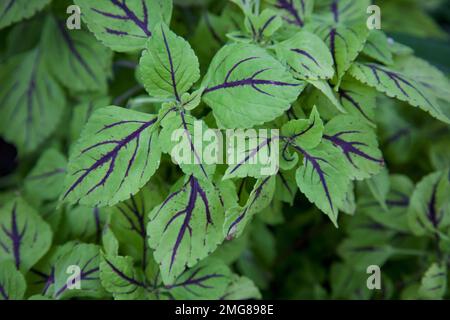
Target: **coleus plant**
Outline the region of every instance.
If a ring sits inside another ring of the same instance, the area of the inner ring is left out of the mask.
[[[21,159],[25,160],[16,180],[8,181],[0,199],[0,299],[62,299],[75,298],[154,299],[238,299],[261,298],[260,289],[268,289],[264,266],[275,264],[272,253],[274,236],[268,226],[284,224],[283,209],[293,205],[298,215],[323,212],[337,228],[343,219],[348,236],[340,244],[337,251],[343,261],[334,263],[330,272],[331,292],[327,293],[318,277],[313,297],[350,298],[369,298],[373,293],[366,289],[364,273],[368,265],[382,265],[393,256],[424,255],[422,277],[404,290],[403,297],[442,298],[446,292],[450,215],[448,127],[450,120],[450,86],[446,76],[427,62],[413,55],[413,50],[390,39],[382,30],[369,30],[366,25],[368,0],[234,0],[212,5],[214,13],[204,12],[197,20],[194,36],[189,36],[186,25],[175,19],[184,9],[167,0],[73,0],[81,10],[83,22],[81,30],[68,30],[65,23],[65,8],[73,3],[17,0],[0,4],[0,27],[8,31],[6,50],[1,54],[0,135],[17,147]],[[279,129],[278,134],[247,145],[246,155],[234,164],[174,163],[169,156],[177,144],[171,137],[179,129],[188,143],[189,158],[197,161],[202,153],[195,141],[194,126],[198,121],[203,129]],[[431,168],[423,178],[403,175],[388,169],[411,160],[412,120],[402,114],[411,113],[439,129],[444,138],[429,150]],[[268,176],[252,160],[267,152],[278,154],[279,171]],[[73,266],[79,267],[80,288],[72,288],[68,271]]]

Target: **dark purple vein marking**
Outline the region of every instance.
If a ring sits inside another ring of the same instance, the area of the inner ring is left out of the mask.
[[[348,161],[356,168],[358,168],[351,157],[351,154],[358,156],[370,161],[375,162],[381,165],[384,165],[384,160],[375,158],[369,155],[363,151],[357,148],[356,146],[360,146],[369,147],[366,143],[355,141],[347,141],[340,137],[347,134],[355,134],[362,133],[359,131],[341,131],[331,136],[327,135],[323,135],[324,139],[328,140],[341,149]]]
[[[250,204],[245,206],[245,208],[242,212],[231,224],[228,229],[227,234],[227,239],[230,240],[233,236],[234,231],[239,223],[241,222],[248,212],[256,202],[260,196],[262,191],[264,187],[272,176],[269,176],[264,179],[254,192],[254,196]]]
[[[190,224],[193,212],[195,208],[196,203],[199,197],[204,204],[205,208],[206,220],[206,228],[209,224],[213,224],[210,214],[209,203],[205,193],[194,176],[190,176],[188,183],[190,187],[189,199],[185,208],[180,211],[176,212],[172,217],[167,223],[165,227],[164,231],[168,229],[172,222],[174,221],[179,217],[184,216],[184,219],[178,234],[172,250],[171,260],[169,268],[169,272],[171,270],[176,257],[177,252],[187,230],[192,237],[192,230]],[[186,188],[187,185],[185,185],[182,190]]]
[[[224,277],[224,275],[215,273],[210,274],[202,276],[195,278],[195,277],[202,269],[203,268],[199,268],[192,272],[192,273],[187,279],[179,283],[176,283],[172,285],[165,286],[165,288],[169,290],[178,287],[183,287],[187,290],[193,294],[197,294],[188,287],[191,286],[195,286],[200,287],[206,289],[212,289],[213,287],[205,284],[203,283],[211,279]]]
[[[133,11],[126,5],[125,0],[122,1],[118,0],[110,0],[112,4],[121,10],[125,14],[123,15],[115,14],[107,12],[102,11],[95,8],[91,8],[91,10],[105,17],[121,20],[128,20],[133,22],[136,26],[140,28],[147,37],[150,37],[152,34],[148,27],[148,12],[146,4],[144,0],[141,0],[143,13],[144,16],[143,19],[139,19]],[[128,33],[123,31],[113,30],[105,27],[106,32],[113,34],[122,35],[128,35]]]
[[[63,168],[59,168],[46,172],[36,175],[31,176],[26,179],[33,180],[38,180],[48,178],[56,175],[65,173],[67,169]]]
[[[285,19],[288,23],[296,25],[300,27],[304,27],[304,23],[293,3],[293,0],[278,0],[276,4],[276,8],[281,9],[285,11],[290,15],[292,16],[292,19],[286,18]],[[302,8],[304,12],[304,4],[303,0],[301,0]]]
[[[341,104],[344,99],[346,100],[360,112],[363,117],[369,121],[372,121],[365,112],[362,107],[351,95],[352,92],[341,88],[338,92]]]
[[[288,191],[290,195],[291,196],[293,197],[294,196],[294,192],[293,191],[290,187],[286,179],[282,173],[283,172],[279,171],[278,174],[283,185]]]
[[[424,94],[402,75],[398,73],[385,69],[375,64],[366,64],[370,69],[377,80],[378,84],[380,84],[386,87],[381,81],[379,77],[378,72],[383,73],[389,77],[389,79],[393,81],[395,85],[406,97],[410,97],[402,86],[401,83],[412,89],[422,97],[434,111],[439,112]]]
[[[305,169],[309,162],[310,163],[311,163],[313,170],[316,171],[316,172],[319,177],[321,184],[323,188],[331,210],[334,211],[335,209],[332,201],[331,196],[325,176],[326,176],[325,172],[322,170],[320,162],[323,162],[329,164],[329,162],[325,159],[319,157],[315,157],[310,154],[296,144],[293,144],[294,149],[298,151],[304,156],[305,164]]]
[[[442,219],[442,216],[438,216],[439,213],[437,212],[436,203],[437,191],[438,183],[434,183],[432,191],[431,196],[427,204],[427,211],[426,215],[427,217],[430,221],[435,229],[437,229]]]
[[[170,71],[171,78],[174,95],[178,102],[180,99],[177,89],[177,85],[175,77],[175,72],[172,57],[170,49],[168,43],[163,27],[161,25],[161,31],[162,33],[165,46],[166,52],[168,56]]]
[[[223,83],[215,86],[206,88],[203,92],[204,95],[217,90],[223,89],[227,89],[244,86],[250,86],[257,91],[261,93],[266,95],[273,96],[257,87],[257,85],[261,85],[284,86],[299,86],[300,84],[287,83],[285,82],[268,80],[258,79],[254,79],[259,75],[271,69],[270,68],[262,69],[257,71],[251,76],[242,80],[228,81],[230,76],[235,69],[243,63],[254,59],[258,59],[260,57],[250,57],[245,59],[241,60],[234,65],[227,74],[225,78]]]
[[[113,171],[115,166],[115,162],[119,154],[122,149],[127,147],[131,142],[137,140],[140,136],[142,132],[154,124],[158,120],[156,118],[143,123],[140,127],[124,138],[116,143],[116,146],[110,151],[103,155],[97,160],[89,167],[81,170],[76,173],[83,171],[84,172],[70,187],[66,192],[63,197],[64,200],[77,186],[83,182],[88,175],[97,169],[104,165],[109,163],[109,167],[104,177],[94,186],[86,193],[89,194],[99,187],[105,184],[108,179]],[[137,121],[123,121],[103,127],[100,131],[106,130],[121,123],[120,124],[133,122],[134,123]],[[133,162],[130,163],[129,166],[132,166]]]
[[[121,278],[129,283],[137,286],[140,287],[146,288],[146,286],[144,283],[137,280],[133,278],[128,276],[124,273],[118,268],[110,261],[105,257],[104,259],[107,264],[115,274]]]
[[[321,68],[321,67],[315,58],[310,54],[306,51],[301,49],[297,49],[295,48],[290,50],[292,51],[303,56],[304,56],[310,60],[314,62],[314,65],[315,63],[317,67]]]
[[[1,18],[3,18],[8,12],[12,7],[14,4],[16,0],[10,0],[8,4],[5,7],[4,11],[3,11],[1,16],[0,17]]]
[[[331,11],[333,15],[334,21],[336,23],[340,22],[339,21],[339,15],[338,4],[338,0],[333,0],[333,1],[330,6]]]
[[[59,30],[67,46],[76,59],[94,81],[98,82],[98,79],[93,71],[86,61],[85,61],[76,47],[74,42],[73,40],[67,31],[65,26],[63,22],[56,21]]]
[[[10,232],[3,224],[2,229],[6,236],[10,238],[12,245],[12,251],[15,263],[16,268],[19,269],[21,262],[20,249],[22,240],[25,233],[27,229],[27,223],[26,221],[22,231],[19,231],[17,220],[17,213],[16,211],[17,207],[17,203],[14,203],[11,214],[11,228]]]

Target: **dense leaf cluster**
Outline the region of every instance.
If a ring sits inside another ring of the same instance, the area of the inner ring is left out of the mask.
[[[66,299],[70,298],[121,299],[244,299],[265,297],[284,298],[444,298],[447,290],[450,237],[450,84],[447,75],[380,30],[369,30],[367,24],[369,0],[247,0],[218,1],[118,0],[31,1],[17,0],[0,3],[0,26],[5,50],[0,51],[0,135],[19,150],[19,166],[13,174],[0,179],[0,299]],[[236,150],[237,164],[202,163],[194,129],[197,122],[204,129],[278,129],[279,134],[255,142],[248,136],[243,150]],[[174,131],[180,130],[189,148],[190,163],[173,163]],[[366,268],[373,264],[382,267],[382,291],[370,291],[366,286]],[[279,169],[274,175],[265,175],[261,164],[252,163],[261,153],[277,153]],[[81,30],[68,30],[66,8],[75,3],[83,14]],[[432,36],[445,36],[412,0],[411,10]],[[386,7],[387,25],[395,18],[402,1],[393,1]],[[73,266],[79,267],[81,288],[73,288],[68,279]]]

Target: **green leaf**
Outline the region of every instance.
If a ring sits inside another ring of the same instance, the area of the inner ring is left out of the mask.
[[[374,175],[381,171],[384,164],[381,152],[378,147],[378,143],[376,135],[373,129],[353,116],[342,115],[333,118],[325,127],[323,138],[326,143],[338,150],[343,160],[346,164],[351,178],[361,180]]]
[[[380,171],[380,172],[369,179],[365,180],[373,197],[375,198],[382,208],[386,210],[387,208],[386,200],[391,187],[390,182],[388,170],[385,168]]]
[[[65,106],[65,98],[61,89],[54,79],[48,75],[48,71],[45,64],[42,51],[38,48],[26,53],[16,56],[7,62],[0,72],[0,82],[5,84],[0,89],[0,101],[2,101],[0,108],[2,115],[0,119],[0,132],[6,140],[12,141],[18,148],[21,153],[26,153],[34,150],[54,132],[62,116]]]
[[[58,198],[62,190],[64,181],[64,176],[66,171],[67,161],[66,157],[57,150],[52,148],[43,152],[36,165],[27,176],[25,182],[25,187],[27,192],[43,200],[54,200]]]
[[[375,109],[377,104],[376,99],[376,90],[365,85],[357,81],[350,77],[344,77],[337,93],[339,101],[345,111],[349,114],[357,117],[374,127],[375,117]]]
[[[87,242],[99,242],[101,239],[103,227],[109,213],[105,208],[89,207],[77,205],[79,206],[69,207],[64,211],[64,223],[59,228],[59,234],[67,239],[74,240],[81,240]]]
[[[33,1],[23,0],[5,0],[0,5],[0,29],[4,28],[12,24],[24,19],[32,17],[35,13],[43,9],[47,5],[49,4],[51,0],[37,0]]]
[[[25,201],[20,198],[16,198],[11,200],[0,209],[0,224],[1,228],[0,237],[0,261],[12,261],[20,271],[26,272],[47,252],[50,247],[52,239],[52,232],[50,228],[38,214],[35,210],[28,205]]]
[[[378,223],[391,229],[403,232],[410,232],[408,221],[408,208],[410,200],[410,196],[414,190],[414,185],[408,177],[400,175],[392,175],[387,177],[387,181],[382,178],[387,188],[383,193],[387,192],[383,197],[383,206],[373,193],[373,197],[360,197],[358,204],[360,209]],[[382,195],[377,195],[379,199]]]
[[[261,294],[259,290],[255,285],[252,280],[246,277],[242,276],[233,275],[231,284],[228,287],[225,293],[221,298],[221,300],[241,300],[260,299],[262,298]]]
[[[286,25],[296,29],[303,27],[311,15],[313,11],[314,4],[314,0],[266,0],[268,4],[278,11]]]
[[[148,221],[148,213],[157,205],[161,203],[164,199],[161,194],[160,190],[153,184],[149,183],[138,193],[127,200],[116,205],[111,211],[110,225],[120,244],[121,251],[134,258],[138,262],[142,263],[142,270],[148,264],[148,260],[151,255],[148,245],[147,225]]]
[[[211,180],[216,168],[217,159],[222,153],[222,149],[217,147],[219,137],[216,135],[211,136],[209,141],[203,141],[205,132],[209,129],[204,122],[188,114],[183,109],[179,112],[171,112],[161,121],[162,129],[159,136],[159,143],[163,152],[170,154],[174,163],[178,164],[186,175],[193,174],[197,179],[206,180]]]
[[[94,34],[98,40],[115,51],[124,52],[136,51],[144,48],[147,40],[151,36],[155,25],[160,22],[164,22],[169,23],[172,12],[172,1],[160,0],[151,0],[131,1],[127,2],[122,0],[100,0],[93,2],[89,0],[75,0],[75,4],[80,6],[83,19]]]
[[[143,51],[139,64],[139,73],[145,88],[150,95],[154,97],[165,98],[173,97],[180,101],[181,94],[185,93],[200,78],[199,62],[194,52],[187,41],[173,33],[164,23],[155,26],[154,33],[147,43],[146,50]]]
[[[44,26],[42,44],[50,70],[57,80],[70,90],[75,92],[84,91],[97,91],[106,92],[107,88],[107,81],[111,74],[112,51],[105,47],[94,38],[88,31],[78,30],[71,31],[66,28],[65,21],[56,19],[51,16],[48,17]]]
[[[315,80],[332,78],[334,74],[333,63],[332,57],[325,43],[316,35],[307,31],[300,31],[288,40],[276,44],[274,48],[279,59],[286,62],[294,73],[296,78],[305,80],[310,79]]]
[[[383,31],[377,30],[372,30],[369,34],[367,41],[363,50],[363,53],[373,59],[386,65],[390,65],[393,64],[393,57],[387,37]]]
[[[315,149],[306,151],[298,146],[293,147],[303,155],[303,164],[297,169],[296,176],[297,184],[301,192],[305,194],[309,201],[313,202],[319,209],[329,216],[333,223],[337,226],[337,218],[339,209],[343,204],[350,180],[347,176],[347,165],[340,151],[328,144],[321,144]]]
[[[424,89],[423,85],[414,78],[409,77],[401,73],[373,63],[355,63],[350,70],[350,74],[358,80],[386,94],[390,97],[394,97],[399,100],[406,102],[413,106],[418,107],[428,112],[434,117],[446,123],[450,123],[450,119],[449,116],[441,106],[436,102],[436,98],[432,95],[430,95],[428,90]]]
[[[212,253],[223,240],[222,228],[223,222],[223,209],[217,189],[208,181],[201,181],[190,175],[180,189],[169,194],[162,204],[151,211],[150,220],[147,226],[150,247],[154,249],[154,258],[159,264],[163,281],[166,285],[174,283],[175,279],[188,267],[193,267],[197,262]]]
[[[338,88],[339,87],[341,79],[349,69],[353,62],[358,56],[363,49],[369,33],[369,29],[367,28],[366,23],[357,21],[346,24],[334,24],[327,26],[320,25],[316,27],[318,29],[314,32],[319,35],[328,45],[332,56],[335,68],[335,73],[334,82]]]
[[[55,271],[55,266],[57,262],[61,257],[70,252],[76,247],[77,243],[75,242],[67,242],[62,245],[53,246],[41,260],[35,265],[33,267],[27,275],[27,279],[28,285],[27,292],[33,293],[37,293],[48,298],[53,297],[54,293]]]
[[[275,183],[276,179],[272,176],[269,177],[258,179],[253,188],[246,203],[243,207],[233,207],[227,210],[225,216],[225,222],[223,226],[223,230],[224,234],[228,240],[241,236],[245,228],[252,219],[254,215],[267,207],[272,200],[275,190]]]
[[[17,270],[13,262],[8,261],[0,262],[0,300],[22,300],[24,296],[26,288],[26,283],[24,278],[21,272]]]
[[[155,130],[156,116],[112,106],[97,110],[91,117],[78,142],[72,151],[69,160],[64,192],[60,199],[70,203],[78,203],[94,207],[109,205],[128,199],[131,195],[137,193],[142,186],[149,180],[159,166],[160,153]]]
[[[295,175],[295,170],[290,170],[286,171],[282,170],[279,170],[276,177],[276,185],[275,189],[274,198],[292,205],[294,201],[297,190],[297,185]]]
[[[318,146],[321,141],[324,128],[323,123],[317,110],[315,106],[314,106],[309,119],[302,119],[292,120],[285,124],[281,129],[282,135],[286,137],[302,148],[307,149],[312,149]]]
[[[73,111],[70,126],[70,137],[72,142],[76,142],[81,135],[83,128],[95,110],[110,105],[111,99],[108,97],[90,97],[82,101],[73,108]]]
[[[54,291],[53,298],[58,299],[67,299],[75,297],[82,298],[101,298],[107,296],[100,282],[100,273],[99,269],[100,257],[100,247],[96,245],[79,243],[74,246],[72,250],[61,256],[55,264],[54,287]],[[72,287],[76,281],[69,277],[75,275],[73,267],[79,268],[80,273],[79,282],[80,288]]]
[[[442,99],[447,102],[450,102],[450,82],[446,75],[442,73],[439,69],[424,60],[411,55],[396,59],[394,67],[405,75],[413,79],[422,85],[423,89],[433,95],[437,98]]]
[[[342,113],[345,113],[345,110],[338,99],[335,93],[327,82],[323,80],[308,80],[308,84],[309,83],[315,87],[319,93],[328,99],[328,100],[336,109]]]
[[[426,272],[421,280],[421,284],[419,290],[419,295],[424,298],[429,299],[442,299],[446,293],[447,287],[447,267],[444,265],[440,265],[436,263],[433,263]]]
[[[189,269],[176,279],[175,284],[164,286],[171,296],[178,300],[190,300],[207,299],[216,300],[224,295],[230,283],[231,273],[230,269],[224,264],[218,260],[208,259],[200,263],[193,268]]]
[[[101,283],[106,290],[113,295],[115,300],[146,300],[147,287],[143,279],[143,274],[136,269],[132,258],[128,256],[123,257],[121,256],[117,256],[103,255],[100,264],[100,277]]]
[[[450,182],[448,178],[448,170],[435,172],[424,177],[417,185],[411,197],[408,212],[412,230],[415,234],[420,235],[428,233],[436,233],[438,234],[450,226],[450,195],[448,191],[450,187]]]
[[[227,128],[247,128],[273,120],[289,108],[291,103],[296,99],[304,87],[303,83],[295,80],[281,63],[268,54],[265,50],[254,45],[240,44],[231,44],[225,46],[216,54],[211,63],[202,85],[206,88],[203,92],[203,99],[212,109],[219,126]]]
[[[245,21],[245,25],[247,32],[251,34],[255,42],[262,42],[266,39],[270,38],[282,25],[282,20],[276,13],[276,12],[270,9],[264,9],[259,15],[253,14],[247,15]]]

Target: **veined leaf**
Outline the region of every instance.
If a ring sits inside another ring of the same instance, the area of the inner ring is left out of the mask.
[[[0,300],[19,300],[23,299],[25,293],[26,287],[26,283],[24,278],[21,272],[17,270],[13,262],[5,261],[0,263]]]
[[[55,266],[59,258],[63,256],[72,250],[77,244],[76,242],[68,242],[63,245],[60,245],[52,247],[43,258],[40,259],[38,263],[31,268],[29,273],[27,274],[27,278],[29,286],[26,290],[33,293],[37,293],[43,296],[49,297],[53,297],[54,292],[55,272]]]
[[[72,203],[78,203],[96,207],[111,205],[127,199],[133,194],[137,193],[142,186],[149,180],[159,166],[160,153],[155,130],[156,116],[112,106],[98,110],[92,115],[70,157],[68,167],[64,191],[60,199]]]
[[[188,300],[207,299],[216,300],[224,295],[231,281],[231,272],[229,268],[219,260],[208,259],[198,264],[193,268],[187,270],[177,278],[174,284],[165,286],[165,288],[172,297],[183,300],[188,299]]]
[[[450,193],[449,195],[450,182],[448,178],[448,171],[438,171],[423,178],[417,185],[411,197],[408,212],[411,229],[415,234],[420,235],[427,234],[425,233],[438,234],[444,231],[450,224]]]
[[[193,174],[197,179],[204,180],[212,179],[214,173],[216,168],[215,163],[218,156],[222,154],[222,150],[217,148],[218,137],[214,135],[209,142],[203,141],[202,132],[205,132],[208,128],[204,122],[188,114],[183,110],[171,112],[169,108],[170,114],[166,113],[167,114],[161,122],[163,128],[160,133],[159,138],[159,142],[162,151],[171,155],[174,163],[178,164],[186,175]]]
[[[383,31],[377,30],[372,30],[369,34],[367,41],[363,50],[363,53],[368,56],[386,65],[390,65],[393,64],[393,57],[387,37]]]
[[[57,150],[55,149],[49,149],[43,152],[36,165],[28,175],[25,181],[25,187],[27,191],[42,200],[54,200],[58,198],[62,190],[64,181],[64,176],[66,171],[67,161],[66,157]]]
[[[54,289],[53,299],[68,299],[73,297],[86,298],[101,298],[107,296],[100,283],[100,273],[99,269],[100,257],[100,247],[96,245],[80,243],[74,246],[72,250],[61,256],[55,264]],[[79,268],[79,284],[80,288],[75,290],[70,288],[72,285],[75,286],[76,278],[70,279],[69,275],[77,271],[74,267]]]
[[[334,118],[326,124],[323,137],[324,141],[340,151],[341,156],[348,167],[348,172],[351,178],[361,180],[376,174],[382,169],[384,162],[381,152],[378,147],[378,143],[376,135],[373,129],[353,116],[342,115]]]
[[[332,89],[327,81],[323,80],[308,80],[308,82],[316,88],[320,95],[323,95],[336,109],[342,113],[345,113],[345,110],[341,104],[336,94]]]
[[[198,180],[191,175],[180,189],[171,193],[162,204],[152,210],[147,228],[150,247],[154,249],[154,257],[160,266],[162,279],[166,285],[173,284],[175,279],[184,271],[186,267],[191,267],[216,249],[217,245],[221,243],[223,239],[222,229],[223,221],[223,209],[218,192],[211,182]]]
[[[76,142],[80,136],[83,128],[95,110],[110,105],[110,97],[103,97],[98,97],[88,98],[82,101],[73,108],[72,118],[70,125],[70,135],[71,141]]]
[[[350,22],[356,20],[367,19],[367,8],[370,4],[370,0],[321,0],[316,2],[316,6],[315,11],[319,16],[321,20],[337,23],[345,23]]]
[[[436,101],[435,97],[428,92],[423,86],[413,78],[411,78],[401,73],[373,63],[355,63],[350,70],[351,75],[360,81],[386,94],[390,97],[394,97],[402,101],[405,101],[413,106],[418,107],[428,112],[434,117],[446,123],[450,123],[450,119],[448,114],[446,114]]]
[[[89,207],[77,205],[79,206],[69,206],[64,212],[64,223],[59,228],[59,236],[69,240],[78,240],[88,242],[94,242],[96,243],[100,241],[102,236],[103,228],[107,220],[108,220],[109,212],[106,208]]]
[[[33,16],[37,12],[43,9],[52,0],[37,0],[33,1],[23,0],[5,0],[0,3],[0,29],[1,29],[21,20]]]
[[[228,287],[224,295],[219,299],[224,300],[242,300],[257,299],[261,299],[262,297],[260,292],[253,282],[253,281],[246,277],[242,276],[233,275],[231,284]]]
[[[315,80],[332,78],[334,74],[333,61],[332,57],[325,43],[317,36],[307,31],[302,31],[297,33],[289,39],[275,45],[275,50],[278,58],[286,62],[291,68],[297,78],[302,80],[311,79]]]
[[[107,80],[111,75],[112,51],[105,47],[94,38],[89,32],[80,30],[74,31],[68,30],[64,21],[57,20],[51,16],[47,18],[44,28],[42,44],[48,62],[49,68],[55,77],[60,82],[71,91],[98,91],[105,92],[107,89]]]
[[[164,199],[161,195],[157,187],[150,182],[138,193],[127,200],[116,205],[112,210],[110,225],[112,230],[116,236],[121,245],[121,252],[124,252],[128,255],[133,257],[136,261],[141,263],[144,270],[147,265],[148,260],[151,255],[148,245],[147,227],[148,219],[148,213],[157,205],[161,203]]]
[[[276,179],[276,186],[275,191],[274,198],[290,204],[291,205],[293,204],[297,190],[297,185],[295,175],[295,170],[291,170],[287,171],[280,170],[277,174]]]
[[[157,24],[155,28],[153,36],[147,43],[146,50],[143,51],[139,64],[139,72],[144,86],[149,94],[154,97],[165,98],[173,97],[180,101],[181,94],[185,93],[200,77],[199,62],[194,52],[187,41],[173,33],[165,24]]]
[[[17,198],[10,201],[0,209],[0,225],[1,229],[0,236],[0,261],[11,261],[15,264],[16,268],[24,272],[28,271],[47,251],[51,245],[52,235],[52,231],[45,221],[22,199]]]
[[[133,1],[117,0],[98,0],[94,2],[89,0],[75,0],[75,4],[80,6],[84,21],[86,22],[90,30],[95,34],[96,38],[115,51],[123,52],[136,51],[143,48],[147,40],[152,34],[153,28],[157,23],[162,22],[170,23],[172,11],[172,1],[160,0],[137,0]]]
[[[246,16],[245,21],[245,25],[247,32],[251,34],[255,42],[263,42],[270,37],[281,27],[282,23],[282,19],[278,16],[276,12],[270,9],[264,9],[259,15],[255,14],[250,14]]]
[[[115,300],[146,300],[147,289],[150,291],[143,279],[143,271],[140,272],[134,267],[132,258],[128,256],[123,257],[121,256],[115,256],[103,255],[100,264],[100,275],[101,283],[106,290],[113,295]]]
[[[363,120],[372,126],[375,121],[376,94],[377,91],[349,77],[344,77],[337,93],[339,101],[345,111],[349,114],[357,117]]]
[[[302,148],[307,149],[312,149],[319,145],[321,141],[324,128],[323,123],[317,110],[315,106],[314,106],[309,119],[300,119],[292,120],[286,123],[281,129],[282,135]],[[290,144],[286,144],[283,153],[289,145]]]
[[[305,84],[294,79],[281,63],[268,54],[265,50],[254,45],[240,44],[232,44],[224,47],[217,53],[210,65],[208,72],[202,85],[206,88],[203,92],[203,99],[213,110],[214,115],[220,127],[231,128],[247,128],[273,120],[287,110],[303,89]]]
[[[289,25],[295,26],[297,28],[303,27],[306,21],[312,13],[314,4],[314,0],[266,0],[268,4],[274,7],[281,15],[284,21]]]
[[[269,176],[269,177],[258,179],[253,188],[246,203],[243,207],[233,207],[226,211],[225,224],[224,222],[223,230],[224,234],[228,240],[241,236],[245,228],[255,214],[266,208],[272,200],[275,190],[275,176]]]
[[[446,292],[447,288],[447,267],[444,265],[440,265],[436,263],[433,263],[426,272],[423,277],[421,281],[421,285],[419,289],[419,294],[423,297],[429,299],[442,299]]]
[[[318,34],[328,45],[332,56],[335,69],[335,76],[333,80],[337,87],[339,87],[341,79],[349,69],[352,63],[363,49],[369,33],[369,30],[364,22],[357,21],[346,24],[334,24],[324,27],[322,23],[316,29],[314,33]]]
[[[307,151],[298,146],[293,147],[303,155],[303,165],[298,168],[296,174],[296,178],[297,184],[301,192],[322,211],[327,214],[337,227],[337,218],[339,209],[343,204],[350,180],[347,176],[345,160],[341,156],[340,151],[327,144],[320,144],[317,148]]]
[[[443,74],[440,70],[424,60],[411,55],[396,59],[394,67],[400,71],[405,75],[413,79],[421,84],[423,88],[431,94],[440,99],[450,102],[450,82],[446,75]]]
[[[0,72],[0,82],[4,84],[0,89],[0,110],[2,114],[0,118],[0,132],[6,139],[15,143],[21,153],[30,152],[34,150],[46,139],[51,135],[56,128],[63,113],[65,106],[65,98],[61,89],[54,79],[48,75],[48,71],[43,60],[43,53],[39,48],[15,57],[8,62]]]

